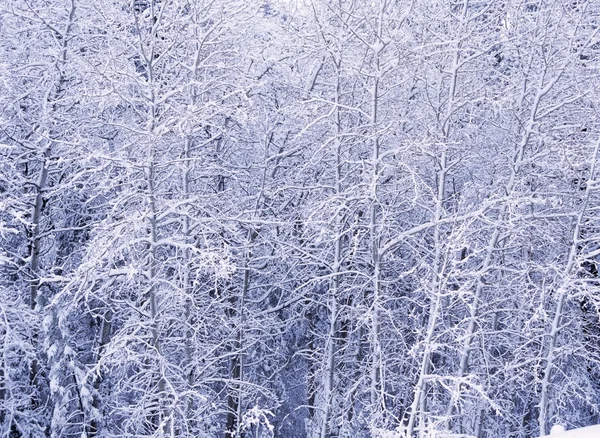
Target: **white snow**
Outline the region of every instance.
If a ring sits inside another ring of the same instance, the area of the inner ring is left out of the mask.
[[[553,427],[550,434],[554,438],[600,438],[600,425],[591,426],[565,431],[563,426],[556,425],[560,427]]]

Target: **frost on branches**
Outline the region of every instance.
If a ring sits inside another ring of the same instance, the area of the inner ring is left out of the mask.
[[[0,3],[0,436],[11,438],[173,437],[204,438],[395,438],[584,436],[598,432],[584,427],[600,423],[600,75],[600,2],[593,0],[552,1],[490,0],[417,1],[285,0],[16,0]]]

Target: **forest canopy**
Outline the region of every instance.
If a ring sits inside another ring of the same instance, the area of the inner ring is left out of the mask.
[[[571,428],[600,424],[600,257],[600,3],[596,0],[297,0],[15,0],[0,2],[0,437],[376,438],[489,437],[531,438],[546,435],[555,423]]]

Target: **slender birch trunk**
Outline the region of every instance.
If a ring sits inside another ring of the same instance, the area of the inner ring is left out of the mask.
[[[378,132],[379,116],[380,83],[382,75],[381,52],[385,48],[383,32],[383,22],[388,4],[384,1],[380,6],[377,22],[376,42],[372,47],[374,58],[374,70],[371,94],[371,105],[370,114],[372,129],[374,137],[372,145],[371,160],[372,173],[370,177],[371,190],[369,231],[371,239],[371,261],[373,266],[372,279],[373,296],[371,306],[372,317],[371,326],[371,340],[373,344],[373,351],[370,380],[371,388],[371,408],[375,414],[381,409],[385,410],[385,387],[382,351],[380,337],[381,275],[381,261],[379,252],[380,240],[379,234],[380,230],[378,216],[378,183],[380,167],[379,163],[380,157],[381,138]]]
[[[173,427],[172,411],[166,406],[168,399],[165,392],[166,388],[166,381],[165,370],[162,365],[162,334],[160,328],[160,300],[157,289],[158,273],[158,261],[157,257],[158,239],[158,207],[157,203],[158,193],[156,170],[157,158],[157,140],[160,134],[157,133],[158,101],[156,94],[156,75],[154,61],[156,57],[155,48],[156,33],[161,25],[161,20],[166,4],[162,4],[158,10],[153,0],[149,6],[152,25],[150,36],[152,42],[146,50],[142,36],[138,15],[134,15],[139,37],[139,49],[145,65],[147,74],[146,84],[149,90],[146,127],[147,135],[149,142],[144,170],[146,180],[148,207],[148,238],[147,269],[148,287],[145,293],[145,297],[149,305],[151,345],[155,350],[160,366],[156,371],[158,375],[156,398],[156,411],[152,416],[152,422],[157,432],[162,436],[166,435]]]
[[[52,150],[54,143],[53,137],[56,133],[48,132],[49,139],[47,144],[43,149],[41,155],[40,169],[35,186],[36,193],[31,214],[31,230],[29,234],[29,268],[31,276],[30,287],[30,308],[42,314],[46,299],[40,295],[41,223],[49,183],[48,179],[50,170]],[[46,97],[51,104],[48,110],[50,119],[57,111],[57,103],[66,81],[64,70],[67,60],[68,43],[70,39],[75,19],[75,1],[71,0],[68,5],[69,9],[66,24],[60,36],[60,52],[56,64],[58,75]],[[35,387],[40,385],[39,379],[40,365],[38,360],[34,359],[31,364],[30,375],[31,384]],[[40,400],[34,400],[34,407],[41,406],[44,402]],[[39,333],[34,333],[35,342],[39,341]],[[76,387],[78,393],[80,388]]]
[[[333,393],[334,381],[338,312],[341,275],[342,245],[343,211],[337,211],[334,222],[335,239],[334,244],[334,257],[331,269],[332,276],[328,290],[327,307],[329,314],[329,329],[325,341],[325,366],[322,385],[323,389],[321,413],[318,436],[320,438],[328,438],[330,431],[329,426],[333,401]],[[334,103],[334,121],[335,137],[334,141],[335,157],[335,194],[336,200],[341,200],[342,192],[342,177],[341,136],[342,132],[340,108],[341,88],[341,70],[342,62],[341,58],[333,60],[336,71],[336,77]]]
[[[237,391],[228,393],[228,411],[226,421],[226,438],[242,437],[243,397],[244,367],[246,324],[246,315],[245,310],[248,293],[250,286],[251,262],[253,258],[253,254],[251,248],[253,243],[258,235],[257,231],[251,227],[248,231],[246,239],[246,248],[244,252],[244,272],[241,293],[237,300],[236,313],[239,319],[239,324],[235,349],[237,352],[232,359],[231,364],[231,377],[233,381],[237,381]],[[269,159],[269,149],[273,140],[273,134],[271,131],[266,137],[264,142],[265,148],[265,166],[263,170],[260,188],[256,197],[252,214],[252,218],[256,219],[261,206],[265,202],[263,197],[267,180],[267,163]],[[279,159],[277,159],[270,178],[274,178],[279,164]]]
[[[407,436],[412,437],[416,422],[417,415],[423,410],[426,390],[426,378],[429,371],[429,364],[431,359],[432,349],[432,343],[438,319],[442,309],[441,277],[443,268],[441,257],[441,246],[440,225],[436,225],[434,229],[434,241],[435,249],[433,265],[433,276],[431,289],[433,296],[430,303],[428,321],[426,334],[423,341],[424,347],[424,351],[420,363],[418,380],[415,386],[413,401],[412,400],[407,426]],[[443,151],[440,160],[440,169],[437,176],[438,183],[435,216],[436,223],[440,221],[444,214],[444,210],[443,206],[447,172],[448,172],[446,151]]]
[[[429,366],[433,352],[432,343],[438,321],[443,308],[442,291],[442,278],[444,267],[442,260],[442,243],[439,223],[445,214],[444,206],[447,176],[449,169],[447,153],[447,145],[449,141],[452,116],[455,109],[455,99],[457,91],[458,77],[460,66],[460,44],[458,44],[454,52],[451,70],[450,85],[448,96],[448,103],[445,115],[442,121],[441,130],[443,149],[440,154],[439,163],[439,169],[437,175],[437,183],[436,204],[434,216],[435,227],[434,232],[434,254],[431,289],[433,296],[430,303],[427,329],[424,341],[424,350],[419,369],[419,375],[415,389],[407,425],[407,436],[412,437],[418,412],[423,415],[426,408],[426,389],[427,385],[426,378],[429,372]],[[461,19],[461,28],[465,25],[468,12],[468,0],[464,0]],[[425,424],[420,424],[420,436],[423,436]],[[421,422],[425,419],[421,418]]]

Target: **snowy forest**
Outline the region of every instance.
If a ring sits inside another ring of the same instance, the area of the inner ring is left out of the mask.
[[[0,438],[182,437],[187,438],[531,438],[546,435],[557,422],[571,428],[600,423],[600,0],[0,0]]]

